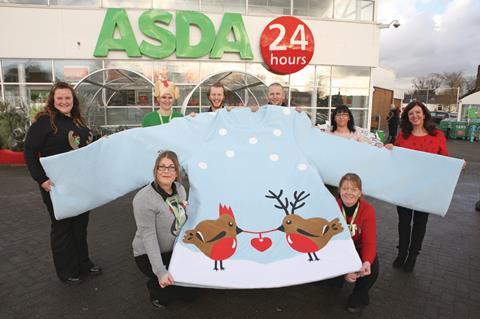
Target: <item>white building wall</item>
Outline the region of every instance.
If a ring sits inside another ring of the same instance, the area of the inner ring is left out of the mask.
[[[0,7],[0,58],[10,58],[81,59],[92,59],[97,40],[104,18],[106,9],[39,8],[20,7]],[[310,64],[361,66],[377,67],[379,57],[379,30],[374,22],[323,21],[303,19],[312,31],[315,38],[315,52]],[[259,40],[263,29],[274,17],[243,16],[244,23],[247,31],[254,56],[253,62],[262,62],[259,46]],[[138,29],[138,17],[145,11],[130,9],[127,12],[138,43],[143,40],[154,41],[144,36]],[[108,59],[123,59],[128,58],[124,52],[110,52]],[[217,29],[223,16],[218,14],[208,14]],[[239,54],[226,54],[221,61],[239,61]],[[192,43],[196,43],[199,35],[192,32]],[[174,33],[174,17],[168,28]],[[176,59],[174,54],[166,60]],[[208,60],[207,56],[196,60]]]

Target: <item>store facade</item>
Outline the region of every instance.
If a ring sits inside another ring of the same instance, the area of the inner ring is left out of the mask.
[[[302,107],[310,116],[314,125],[328,119],[333,106],[340,103],[349,105],[353,111],[357,125],[370,129],[373,85],[371,79],[372,69],[378,65],[379,47],[379,28],[376,22],[376,1],[352,0],[250,0],[223,1],[205,0],[162,1],[158,0],[123,1],[89,0],[74,1],[62,0],[10,1],[0,0],[0,71],[1,100],[15,106],[34,109],[43,105],[52,83],[61,79],[74,84],[83,104],[91,125],[107,128],[138,126],[144,114],[155,107],[152,84],[159,79],[169,79],[181,89],[175,108],[185,113],[205,111],[209,105],[205,91],[214,81],[221,81],[228,88],[227,104],[263,105],[267,102],[266,89],[269,84],[277,81],[286,87],[289,105]],[[263,31],[272,20],[285,15],[295,16],[306,24],[313,35],[315,47],[310,62],[298,72],[282,75],[268,71],[260,49]]]

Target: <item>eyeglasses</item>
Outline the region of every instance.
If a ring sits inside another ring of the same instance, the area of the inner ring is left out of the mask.
[[[157,166],[157,169],[162,172],[168,171],[169,172],[174,172],[176,171],[176,167],[173,165],[169,166],[159,165],[161,166]]]
[[[349,114],[347,113],[338,113],[334,116],[337,117],[349,117]]]

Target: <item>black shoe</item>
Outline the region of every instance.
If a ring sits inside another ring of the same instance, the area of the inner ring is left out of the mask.
[[[166,309],[166,306],[159,301],[161,300],[155,299],[151,299],[151,303],[155,308],[160,309]]]
[[[83,281],[78,277],[69,277],[64,280],[61,280],[65,283],[72,285],[76,285],[81,283]]]
[[[400,252],[400,250],[397,256],[392,265],[395,268],[402,268],[402,267],[404,264],[407,257],[407,253],[405,252]]]
[[[361,301],[359,297],[358,299],[358,295],[356,295],[352,294],[348,299],[346,310],[347,311],[351,313],[357,313],[363,310],[368,304],[368,300],[367,300],[364,302]]]
[[[409,253],[408,257],[403,266],[403,271],[406,272],[410,273],[413,272],[416,261],[417,255],[419,254],[415,253]]]
[[[95,265],[93,266],[89,269],[88,270],[88,274],[94,276],[101,275],[103,272],[102,268],[98,266]]]

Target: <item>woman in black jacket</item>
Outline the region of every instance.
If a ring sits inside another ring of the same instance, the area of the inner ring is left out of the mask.
[[[55,216],[49,192],[54,186],[41,165],[39,158],[59,154],[80,148],[90,143],[93,138],[91,131],[86,125],[80,113],[79,101],[73,89],[68,83],[58,82],[52,88],[48,97],[47,103],[42,111],[38,113],[27,134],[24,154],[27,166],[33,179],[38,183],[43,201],[49,213],[51,221],[51,246],[55,268],[59,279],[67,283],[76,284],[81,282],[80,274],[98,275],[102,273],[102,269],[94,264],[89,258],[87,240],[87,228],[89,217],[89,211],[75,217],[57,220]]]

